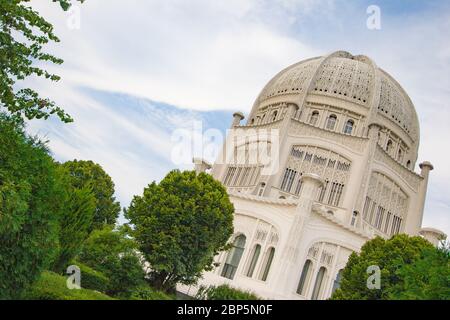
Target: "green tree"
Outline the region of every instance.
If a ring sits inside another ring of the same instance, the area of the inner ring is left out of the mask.
[[[76,189],[89,188],[91,189],[95,198],[95,211],[92,224],[89,231],[96,229],[102,229],[106,225],[114,225],[121,210],[119,201],[118,203],[114,196],[114,184],[110,176],[105,172],[101,166],[91,161],[81,161],[76,160],[72,161],[69,161],[63,164],[63,168],[67,170],[71,178],[70,184]]]
[[[58,256],[52,269],[57,272],[64,272],[70,262],[80,251],[83,243],[89,235],[89,231],[91,227],[95,210],[95,199],[90,188],[84,187],[80,189],[74,188],[68,184],[66,185],[67,194],[67,198],[60,217],[59,228],[59,249]],[[63,169],[61,174],[66,174]]]
[[[42,270],[48,268],[55,257],[58,240],[58,226],[59,218],[65,197],[64,186],[60,178],[57,165],[49,155],[45,144],[38,140],[27,136],[24,132],[23,126],[11,121],[11,118],[0,113],[0,259],[0,299],[18,298],[29,285],[38,277]]]
[[[110,225],[101,230],[95,230],[86,241],[78,258],[79,261],[94,269],[99,271],[107,277],[109,281],[109,286],[106,293],[115,296],[128,297],[134,289],[139,286],[145,285],[145,273],[141,262],[141,258],[137,250],[137,245],[135,241],[127,236],[127,228],[123,227],[118,230],[113,230]],[[83,273],[81,279],[83,287]]]
[[[383,300],[390,299],[392,292],[404,287],[404,283],[405,279],[399,271],[404,266],[413,264],[421,255],[424,249],[433,249],[433,245],[423,238],[417,236],[413,237],[403,234],[395,236],[388,240],[378,237],[365,243],[361,249],[360,254],[352,253],[343,271],[340,288],[333,294],[332,299],[337,300]],[[370,275],[367,272],[369,266],[379,266],[381,273],[380,283],[381,289],[369,289],[367,285],[367,280]]]
[[[177,283],[192,284],[196,282],[204,270],[211,270],[213,266],[213,257],[220,251],[226,248],[226,244],[233,231],[233,213],[234,209],[222,184],[209,175],[204,173],[197,174],[192,171],[181,172],[174,169],[158,184],[154,182],[144,189],[144,196],[135,196],[125,214],[133,227],[132,234],[139,244],[139,248],[151,267],[150,276],[152,285],[159,290],[170,292]]]
[[[448,245],[439,249],[435,248],[428,248],[423,250],[419,259],[410,264],[405,264],[398,270],[397,275],[403,280],[394,286],[389,295],[389,299],[416,300],[450,300],[450,251]]]
[[[48,118],[50,114],[55,114],[64,122],[72,121],[71,117],[65,113],[63,109],[47,98],[42,98],[37,92],[30,88],[17,89],[16,82],[31,76],[44,77],[52,81],[59,81],[60,77],[47,71],[36,65],[44,63],[62,64],[63,60],[43,51],[43,47],[50,42],[60,42],[53,30],[53,26],[30,7],[25,4],[31,0],[0,0],[0,106],[6,107],[9,112],[18,117],[30,119],[39,118]],[[71,0],[52,0],[58,2],[65,11],[70,7]]]

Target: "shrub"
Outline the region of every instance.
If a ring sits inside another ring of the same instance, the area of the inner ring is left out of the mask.
[[[106,292],[110,285],[110,281],[103,273],[93,269],[86,265],[75,261],[71,264],[78,266],[81,272],[81,287],[85,289],[90,289],[95,290],[101,292]]]
[[[136,249],[136,243],[126,235],[125,228],[118,230],[112,230],[112,226],[108,226],[101,230],[95,230],[86,241],[77,260],[90,267],[100,272],[109,279],[109,284],[106,294],[125,298],[129,296],[133,289],[145,284],[145,273],[142,266],[139,255]]]
[[[133,290],[132,294],[131,292],[130,300],[174,300],[175,298],[163,292],[155,290],[149,286],[140,286]]]
[[[260,300],[260,298],[254,294],[248,291],[244,291],[230,287],[230,286],[225,284],[218,286],[211,286],[207,287],[203,286],[200,287],[196,296],[196,300]]]
[[[44,271],[39,278],[25,293],[21,298],[28,300],[112,300],[112,298],[102,293],[86,289],[68,289],[66,282],[67,278],[52,272]]]

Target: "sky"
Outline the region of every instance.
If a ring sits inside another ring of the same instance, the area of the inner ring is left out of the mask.
[[[159,181],[169,170],[176,168],[187,169],[193,168],[186,159],[180,159],[174,151],[178,142],[173,132],[204,126],[198,130],[216,129],[222,132],[230,126],[233,111],[239,111],[248,114],[258,94],[269,80],[282,69],[300,60],[341,50],[367,55],[397,80],[409,94],[417,110],[421,128],[421,138],[418,163],[427,160],[435,166],[430,178],[423,226],[439,228],[450,235],[450,166],[446,163],[450,157],[449,143],[450,127],[450,1],[389,0],[379,1],[319,0],[126,0],[88,0],[82,5],[76,5],[68,12],[61,11],[58,5],[48,0],[33,0],[33,7],[52,23],[61,42],[47,46],[46,50],[66,60],[62,66],[44,66],[63,77],[57,84],[34,78],[24,83],[38,90],[64,107],[76,120],[67,126],[56,119],[45,121],[34,120],[29,123],[28,130],[48,140],[53,154],[57,160],[89,159],[101,164],[115,181],[117,198],[126,207],[134,195],[142,194],[143,188],[153,180]],[[372,4],[380,8],[380,29],[369,29],[366,22],[372,13],[367,11]],[[220,146],[218,139],[213,145]]]

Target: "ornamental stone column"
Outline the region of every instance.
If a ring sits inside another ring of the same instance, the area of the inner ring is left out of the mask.
[[[295,214],[287,240],[285,247],[283,249],[280,261],[281,266],[279,270],[277,285],[280,292],[285,292],[287,287],[292,287],[293,275],[299,275],[301,266],[300,255],[305,252],[300,252],[300,245],[303,234],[304,225],[308,222],[312,213],[313,206],[320,188],[324,185],[323,181],[317,174],[305,174],[301,177],[302,185],[297,206],[295,210]]]
[[[427,190],[430,170],[431,172],[434,168],[430,162],[426,161],[419,165],[421,171],[420,175],[421,175],[423,179],[420,183],[419,187],[419,191],[417,197],[415,209],[410,207],[410,216],[407,220],[407,224],[405,227],[405,232],[409,234],[418,235],[422,225]]]

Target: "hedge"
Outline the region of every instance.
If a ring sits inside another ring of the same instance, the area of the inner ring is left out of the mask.
[[[22,298],[26,300],[114,300],[111,297],[96,291],[85,289],[68,289],[66,283],[67,277],[62,276],[52,272],[44,271],[36,282],[32,285],[30,289],[26,291]]]

